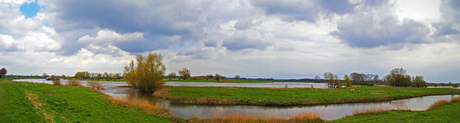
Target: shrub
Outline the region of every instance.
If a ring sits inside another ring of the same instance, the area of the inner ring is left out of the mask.
[[[134,66],[134,61],[130,61],[132,62],[127,66],[126,66],[124,71],[125,79],[129,84],[129,85],[135,89],[138,89],[142,91],[148,92],[152,92],[159,89],[164,83],[163,79],[164,77],[164,73],[166,69],[165,65],[161,62],[162,58],[161,55],[154,53],[149,53],[147,57],[143,57],[142,55],[138,55],[136,56],[137,64],[138,65]]]
[[[69,81],[68,79],[66,86],[81,86],[81,82],[75,79],[70,79]]]
[[[372,82],[352,82],[353,85],[361,85],[370,86],[374,86],[374,83]]]
[[[57,76],[53,76],[52,79],[53,85],[61,85],[61,81],[59,77]]]
[[[88,80],[87,86],[89,86],[93,88],[100,89],[104,88],[103,87],[103,86],[102,82],[101,82],[97,80],[90,80],[89,82]]]

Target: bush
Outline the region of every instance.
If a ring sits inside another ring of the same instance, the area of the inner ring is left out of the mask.
[[[99,89],[103,89],[103,83],[97,80],[90,80],[89,82],[88,80],[87,86],[89,86],[93,88]]]
[[[125,67],[124,73],[125,79],[132,88],[147,92],[152,92],[161,88],[164,83],[163,79],[164,77],[164,73],[166,69],[165,65],[161,62],[162,58],[159,54],[153,53],[149,53],[147,57],[143,57],[142,55],[138,55],[136,56],[137,64],[138,65],[134,66],[134,61],[132,61],[129,65]]]
[[[81,82],[75,79],[70,79],[69,81],[68,79],[66,86],[81,86]]]
[[[61,85],[61,81],[59,77],[57,76],[56,76],[52,77],[53,86],[54,85]]]
[[[352,82],[352,85],[361,85],[370,86],[374,86],[374,83],[372,82]]]

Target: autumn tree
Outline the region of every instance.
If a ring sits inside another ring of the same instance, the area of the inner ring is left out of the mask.
[[[347,87],[351,87],[352,85],[352,83],[350,77],[347,75],[345,75],[344,78],[344,85]]]
[[[124,75],[125,79],[129,84],[132,88],[147,92],[151,92],[155,91],[161,87],[164,83],[163,79],[164,77],[164,73],[166,69],[165,65],[162,62],[162,56],[156,53],[149,53],[147,57],[145,57],[141,55],[137,55],[136,57],[137,65],[134,65],[134,61],[131,61],[130,65],[125,66]]]
[[[179,75],[181,79],[186,80],[190,78],[191,74],[189,70],[185,67],[183,69],[179,71]]]
[[[220,82],[221,78],[222,78],[220,74],[215,74],[215,77],[214,77],[217,82]]]

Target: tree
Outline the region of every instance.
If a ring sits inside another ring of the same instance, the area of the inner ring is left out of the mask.
[[[46,78],[50,76],[45,73],[42,74],[44,78]]]
[[[320,80],[320,77],[319,76],[315,76],[314,79],[316,80]]]
[[[426,87],[427,85],[425,80],[422,79],[425,77],[421,76],[416,76],[412,78],[412,86],[415,87]]]
[[[166,69],[165,65],[162,62],[162,56],[156,53],[149,53],[147,57],[145,57],[141,55],[137,55],[136,58],[137,64],[135,67],[133,59],[129,65],[125,66],[124,75],[126,80],[132,88],[147,92],[153,92],[160,88],[164,83],[163,79],[164,77],[164,73]]]
[[[168,78],[171,79],[176,78],[176,73],[172,72],[168,74]]]
[[[215,77],[214,77],[217,82],[220,82],[221,78],[221,75],[219,74],[215,74]]]
[[[352,85],[352,83],[350,77],[347,75],[345,75],[344,78],[344,85],[347,87],[351,87]]]
[[[406,70],[405,70],[402,68],[396,68],[389,72],[391,73],[387,75],[386,74],[385,78],[388,83],[389,84],[393,86],[411,86],[411,77],[408,75],[406,75]]]
[[[240,75],[235,75],[235,80],[239,80],[240,79]]]
[[[181,79],[185,80],[189,79],[191,74],[189,70],[185,67],[183,69],[179,71],[179,75]]]
[[[341,82],[338,79],[337,75],[334,75],[334,74],[330,72],[326,72],[325,74],[324,72],[324,78],[327,83],[328,83],[328,87],[331,88],[341,88],[342,86]]]
[[[0,78],[6,78],[7,70],[5,68],[1,68],[3,69],[0,69]]]

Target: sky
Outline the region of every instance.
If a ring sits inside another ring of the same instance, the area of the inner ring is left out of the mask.
[[[255,77],[284,79],[289,78],[312,78],[317,75],[321,77],[326,72],[332,72],[340,77],[355,72],[385,76],[394,68],[403,68],[407,70],[407,74],[424,76],[427,82],[460,82],[460,1],[454,0],[347,0],[203,0],[93,0],[89,1],[73,0],[0,0],[0,68],[6,68],[10,74],[32,75],[46,73],[52,75],[72,75],[80,71],[121,73],[126,65],[138,54],[145,55],[151,52],[161,54],[167,68],[166,73],[176,72],[185,67],[191,71],[192,76],[218,73],[225,76]]]

